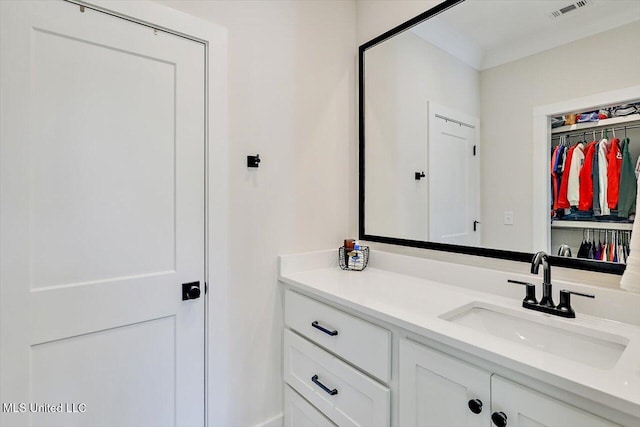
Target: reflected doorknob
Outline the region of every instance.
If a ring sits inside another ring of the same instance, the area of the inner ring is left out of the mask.
[[[198,299],[201,296],[200,283],[199,281],[196,282],[182,283],[182,300]]]

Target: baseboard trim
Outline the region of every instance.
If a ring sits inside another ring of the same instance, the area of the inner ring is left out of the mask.
[[[278,415],[270,419],[255,426],[256,427],[283,427],[283,414],[278,414]]]

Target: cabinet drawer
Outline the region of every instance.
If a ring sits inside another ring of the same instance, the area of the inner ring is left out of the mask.
[[[387,330],[328,306],[322,303],[287,289],[285,296],[285,323],[291,328],[313,341],[317,343],[386,383],[390,380],[391,333]]]
[[[335,424],[330,421],[321,413],[290,387],[285,385],[284,408],[284,427],[335,427]]]
[[[388,426],[390,422],[390,390],[383,386],[302,337],[289,330],[284,330],[284,379],[293,388],[339,426]]]

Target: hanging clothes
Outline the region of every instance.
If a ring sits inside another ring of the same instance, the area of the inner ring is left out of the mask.
[[[600,241],[595,245],[594,258],[592,259],[598,260],[602,260],[602,243]]]
[[[599,143],[596,143],[594,147],[595,151],[593,157],[592,169],[593,191],[593,216],[599,215],[598,216],[602,215],[601,211],[599,194],[600,194],[599,164]]]
[[[568,189],[570,170],[570,166],[572,162],[572,158],[576,147],[569,147],[566,157],[561,178],[561,182],[558,194],[557,208],[562,208],[566,209],[570,208],[570,204],[568,200]]]
[[[595,146],[597,145],[597,141],[593,141],[588,144],[585,150],[585,154],[584,163],[579,175],[579,198],[578,209],[582,211],[588,211],[592,209],[593,205],[594,186],[593,179],[593,162],[595,150]]]
[[[612,237],[612,240],[609,244],[609,251],[608,260],[612,262],[617,262],[616,249],[615,250],[616,246],[615,241]],[[612,235],[613,237],[613,232]]]
[[[596,259],[596,255],[595,251],[596,243],[595,238],[589,245],[589,255],[587,255],[587,258],[592,259]]]
[[[620,217],[627,218],[636,211],[637,178],[635,176],[633,163],[629,149],[630,142],[629,138],[625,138],[622,142],[622,161],[620,177],[619,199],[618,206],[618,216]]]
[[[558,192],[557,185],[557,181],[555,171],[557,159],[558,150],[561,148],[558,146],[553,149],[551,156],[550,168],[551,182],[551,201],[550,205],[553,212],[555,209],[557,196]]]
[[[583,237],[583,241],[582,241],[577,253],[577,258],[587,258],[589,249],[588,248],[588,243]]]
[[[620,176],[622,161],[622,154],[619,145],[620,141],[618,138],[614,138],[609,142],[607,157],[607,193],[606,195],[607,205],[609,209],[616,209],[618,205],[620,180]]]
[[[562,175],[564,154],[565,147],[561,145],[555,149],[552,162],[551,171],[553,187],[553,210],[559,209],[558,205],[558,201]]]
[[[608,167],[607,163],[608,143],[608,139],[604,138],[598,143],[598,157],[597,179],[599,186],[597,194],[594,187],[594,216],[605,216],[610,215],[610,210],[607,203],[607,177]],[[596,211],[596,204],[595,202],[596,194],[598,195],[598,206]],[[597,172],[594,169],[594,174]],[[594,175],[594,181],[596,180]]]
[[[585,156],[584,152],[585,148],[585,143],[581,142],[574,147],[569,168],[567,190],[567,199],[571,207],[576,207],[579,205],[580,195],[580,173],[585,161]]]

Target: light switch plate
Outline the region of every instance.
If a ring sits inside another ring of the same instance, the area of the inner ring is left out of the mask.
[[[514,223],[514,215],[513,211],[504,211],[504,225],[513,225]]]

